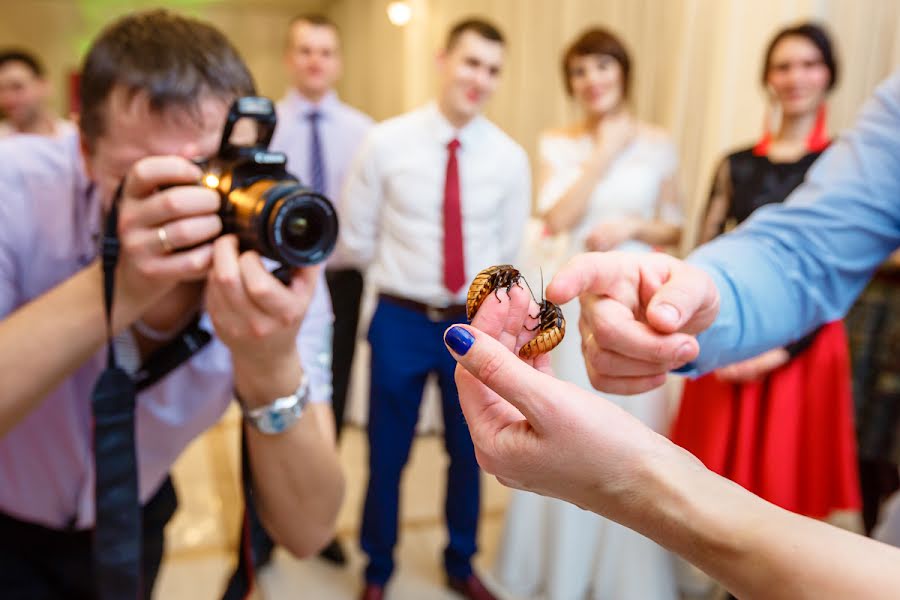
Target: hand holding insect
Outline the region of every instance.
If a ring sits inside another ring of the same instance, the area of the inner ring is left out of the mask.
[[[625,488],[600,482],[636,483],[641,469],[634,469],[635,462],[662,439],[625,412],[596,395],[552,377],[549,354],[543,353],[527,360],[515,354],[535,338],[537,304],[526,289],[513,284],[509,291],[500,287],[495,298],[485,296],[470,325],[454,325],[444,334],[447,345],[457,362],[456,379],[461,405],[473,439],[477,459],[483,468],[505,485],[562,498],[586,508],[605,507],[606,511],[622,516],[616,508],[628,505],[617,495]]]
[[[536,335],[519,349],[519,356],[528,359],[550,351],[562,341],[565,333],[565,320],[559,306],[542,298],[539,304],[532,293],[532,299],[536,302],[537,312],[528,316],[537,321],[533,327],[525,326],[528,331],[539,331]],[[504,288],[508,295],[514,286],[521,288],[520,282],[525,281],[520,272],[510,265],[500,265],[483,269],[474,279],[469,289],[467,297],[467,317],[471,322],[487,297],[493,293],[499,302],[499,291]]]

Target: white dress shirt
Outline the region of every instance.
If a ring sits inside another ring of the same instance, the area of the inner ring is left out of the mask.
[[[466,278],[470,281],[480,270],[495,264],[511,263],[517,257],[530,207],[530,172],[527,155],[510,137],[484,117],[476,117],[460,130],[455,130],[433,102],[425,107],[378,124],[370,132],[348,176],[342,196],[340,215],[342,231],[339,251],[344,258],[362,267],[369,266],[368,279],[381,291],[436,306],[464,303],[467,292],[467,285],[453,295],[445,288],[443,280],[443,206],[449,142],[456,137],[461,144],[457,152],[459,174]]]

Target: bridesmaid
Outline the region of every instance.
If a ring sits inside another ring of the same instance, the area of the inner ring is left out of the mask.
[[[708,467],[781,507],[811,517],[824,519],[839,511],[858,511],[861,505],[857,469],[847,340],[842,321],[828,324],[788,346],[769,351],[686,384],[671,439],[699,457]],[[799,183],[829,143],[826,124],[826,98],[837,81],[838,67],[830,39],[823,29],[810,23],[778,31],[766,52],[762,78],[778,122],[753,146],[725,156],[715,175],[700,242],[706,241],[748,218],[753,212],[764,205],[782,202]]]

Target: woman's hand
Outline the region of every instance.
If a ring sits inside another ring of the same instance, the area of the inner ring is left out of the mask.
[[[630,521],[626,516],[639,507],[633,492],[642,488],[649,463],[662,452],[672,452],[671,444],[624,411],[600,396],[553,377],[546,353],[530,361],[520,359],[515,352],[536,334],[525,329],[533,324],[537,308],[524,290],[514,287],[508,296],[501,290],[499,303],[491,295],[487,298],[470,326],[453,326],[445,333],[445,341],[459,364],[456,373],[461,405],[470,429],[479,463],[505,485],[564,499],[585,508]]]

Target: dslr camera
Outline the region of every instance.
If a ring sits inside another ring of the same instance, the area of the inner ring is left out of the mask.
[[[221,199],[219,214],[223,224],[223,234],[235,233],[239,239],[241,251],[254,250],[288,268],[317,264],[326,259],[335,247],[338,233],[338,222],[335,209],[326,197],[306,187],[286,170],[286,157],[283,153],[269,151],[268,147],[276,124],[276,116],[273,104],[269,98],[248,96],[235,100],[229,111],[218,152],[214,157],[194,161],[204,171],[199,183],[218,192]],[[233,137],[244,133],[255,134],[255,140],[248,144],[236,144]]]

